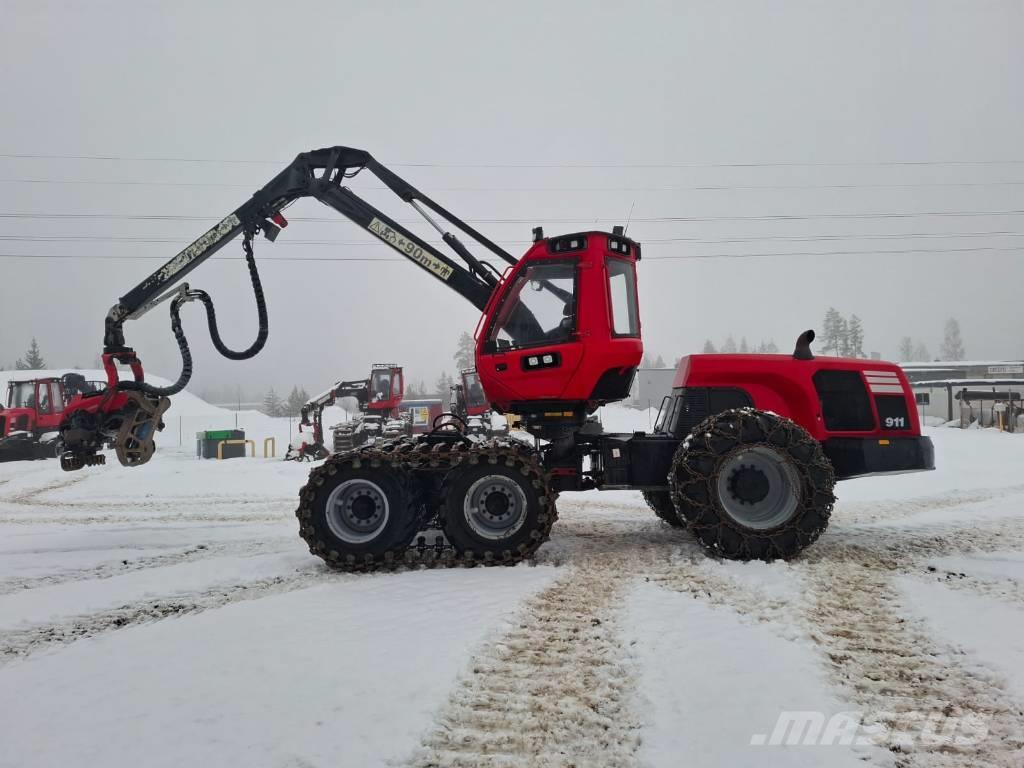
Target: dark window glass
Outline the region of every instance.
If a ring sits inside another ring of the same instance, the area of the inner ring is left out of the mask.
[[[538,262],[523,269],[509,289],[488,335],[488,340],[496,349],[566,342],[576,328],[576,262],[555,262]]]

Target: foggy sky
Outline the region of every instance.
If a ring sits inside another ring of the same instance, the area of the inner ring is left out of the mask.
[[[544,225],[547,235],[630,222],[629,235],[646,244],[638,279],[645,345],[668,360],[701,348],[705,338],[772,339],[786,350],[803,328],[819,327],[828,306],[864,319],[867,349],[894,358],[901,335],[920,339],[936,355],[947,316],[959,318],[969,358],[1024,357],[1022,215],[990,215],[1024,209],[1023,2],[676,3],[430,2],[5,2],[0,38],[0,153],[206,159],[214,162],[0,158],[0,213],[203,216],[208,221],[0,218],[0,254],[170,257],[259,188],[298,152],[336,143],[363,148],[464,218],[571,219],[574,223]],[[338,378],[363,376],[371,361],[403,362],[410,379],[432,381],[452,364],[456,336],[476,326],[473,307],[347,221],[315,202],[299,201],[289,214],[337,218],[329,223],[296,223],[273,245],[261,240],[256,253],[285,259],[260,263],[270,310],[270,341],[261,356],[243,363],[222,360],[211,347],[199,305],[183,310],[195,358],[194,389],[222,383],[319,391]],[[103,315],[114,302],[162,262],[156,260],[0,259],[0,364],[9,365],[36,335],[52,366],[91,365],[101,348]],[[257,322],[239,242],[188,276],[215,298],[226,341],[238,349],[251,343]],[[150,371],[175,379],[179,365],[164,306],[125,329]],[[351,185],[401,221],[416,215],[366,174]],[[531,223],[479,224],[479,228],[517,254],[529,243]],[[295,256],[368,257],[374,261],[289,262]],[[857,219],[850,214],[990,213]],[[818,253],[911,249],[953,253]],[[662,258],[773,253],[759,258]],[[644,222],[662,216],[709,221]],[[343,241],[326,245],[288,243],[297,240]],[[109,241],[110,237],[172,242]]]

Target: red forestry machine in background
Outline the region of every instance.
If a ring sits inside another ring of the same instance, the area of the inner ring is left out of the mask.
[[[507,421],[502,428],[495,429],[491,418],[492,408],[486,397],[479,376],[473,367],[460,371],[460,381],[450,387],[449,415],[462,422],[461,427],[466,434],[487,437],[491,437],[508,434]]]
[[[358,417],[333,427],[333,443],[335,451],[352,449],[380,437],[394,437],[409,433],[398,416],[398,407],[402,400],[404,392],[403,368],[393,364],[373,364],[369,378],[359,380],[336,382],[329,390],[307,401],[301,409],[300,438],[289,447],[285,459],[298,461],[323,459],[330,453],[325,445],[322,420],[323,410],[342,398],[351,397],[357,401],[359,412]],[[312,432],[303,432],[303,426]],[[309,441],[303,438],[309,434]]]
[[[266,341],[268,321],[251,242],[259,231],[272,242],[287,223],[281,210],[300,197],[314,197],[355,222],[422,270],[471,302],[482,314],[475,333],[475,363],[486,398],[499,412],[518,414],[535,445],[509,439],[471,440],[452,423],[425,435],[383,441],[332,456],[311,471],[297,510],[300,534],[312,552],[339,569],[365,570],[402,564],[511,564],[531,556],[550,534],[559,492],[591,489],[643,490],[660,515],[687,526],[710,552],[736,559],[793,557],[814,541],[829,523],[835,480],[869,474],[933,469],[933,444],[922,435],[908,382],[897,365],[875,361],[812,357],[812,332],[803,333],[792,356],[696,355],[681,360],[674,388],[652,433],[604,434],[592,415],[599,406],[626,398],[643,352],[635,276],[642,249],[619,228],[546,237],[539,227],[527,252],[518,260],[360,150],[334,147],[302,154],[246,202],[120,299],[107,315],[103,357],[109,380],[103,393],[77,396],[64,411],[62,466],[68,470],[102,462],[101,447],[111,445],[124,465],[143,464],[153,453],[153,436],[172,395],[188,384],[192,361],[178,313],[184,303],[197,300],[205,304],[213,343],[222,354],[239,360],[256,354]],[[255,343],[243,351],[231,351],[221,341],[209,295],[176,282],[240,233],[255,293],[260,327]],[[124,343],[123,324],[169,298],[172,328],[183,357],[183,370],[176,384],[162,389],[147,383],[135,352]],[[369,171],[434,226],[458,262],[356,195],[344,183],[361,171]],[[474,254],[427,211],[456,227],[506,265],[503,271]],[[130,364],[134,380],[119,380],[116,362]],[[429,540],[418,532],[439,529],[444,533]]]
[[[0,405],[0,461],[33,460],[59,457],[63,450],[57,433],[62,420],[65,404],[77,393],[102,389],[102,383],[97,387],[80,374],[69,373],[62,376],[23,380],[12,380],[8,382],[5,405]]]

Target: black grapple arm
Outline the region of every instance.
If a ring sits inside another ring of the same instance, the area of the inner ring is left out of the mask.
[[[288,223],[281,212],[298,198],[313,197],[358,224],[421,269],[447,285],[483,311],[499,281],[500,271],[475,257],[452,233],[446,230],[428,214],[428,209],[501,259],[513,265],[515,258],[380,164],[366,151],[338,146],[302,153],[249,199],[128,292],[110,310],[105,320],[103,365],[108,379],[104,391],[76,396],[64,410],[60,431],[64,448],[60,463],[66,471],[103,463],[102,446],[114,447],[122,464],[134,467],[147,462],[155,450],[153,435],[163,427],[162,415],[169,405],[168,397],[184,389],[192,375],[192,356],[179,316],[181,305],[198,300],[205,305],[212,343],[221,354],[231,359],[249,359],[264,347],[269,331],[266,307],[253,250],[253,240],[259,232],[272,242]],[[255,341],[245,350],[230,350],[220,338],[212,297],[182,281],[193,270],[240,234],[257,304],[259,328]],[[183,362],[178,380],[166,387],[146,382],[141,362],[125,341],[123,327],[127,320],[136,318],[169,299],[171,324]],[[461,262],[435,248],[344,186],[345,181],[366,169],[405,202],[411,205],[442,235],[443,241]],[[131,366],[132,379],[121,379],[116,362]]]
[[[174,287],[194,269],[240,234],[244,235],[248,253],[250,241],[259,231],[272,242],[287,223],[281,211],[300,197],[312,197],[337,211],[367,230],[413,263],[463,296],[482,311],[498,281],[498,270],[474,257],[455,235],[443,229],[423,208],[429,209],[509,264],[516,260],[502,248],[456,217],[378,162],[367,151],[339,146],[303,153],[247,201],[124,295],[108,314],[105,326],[104,345],[106,353],[119,354],[127,351],[122,328],[126,320],[138,317],[166,299],[185,300],[203,297],[187,295],[187,285],[178,291]],[[444,241],[463,262],[455,261],[343,186],[344,181],[364,170],[371,172],[400,198],[411,205],[441,233]],[[266,330],[261,322],[261,334],[265,337]],[[215,325],[211,320],[211,331],[215,333]]]

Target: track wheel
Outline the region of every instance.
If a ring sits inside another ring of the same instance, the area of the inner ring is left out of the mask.
[[[520,457],[503,457],[496,465],[485,462],[456,468],[447,477],[442,488],[441,521],[445,535],[466,564],[483,564],[488,565],[513,563],[532,555],[547,538],[555,515],[553,500],[547,492],[543,477],[535,468]]]
[[[834,472],[821,447],[802,427],[787,419],[752,409],[733,409],[713,416],[696,426],[675,454],[669,477],[672,499],[680,516],[708,552],[724,557],[738,560],[792,558],[815,540],[826,527],[834,501]]]
[[[681,527],[684,525],[683,521],[679,518],[672,500],[670,492],[666,491],[643,491],[642,494],[645,501],[652,511],[663,521],[674,527]]]
[[[314,469],[307,484],[300,493],[300,506],[297,513],[300,523],[300,534],[309,546],[311,553],[321,557],[332,567],[348,570],[355,570],[393,563],[400,563],[420,524],[420,506],[411,475],[404,470],[385,465],[373,467],[369,461],[356,456]]]

